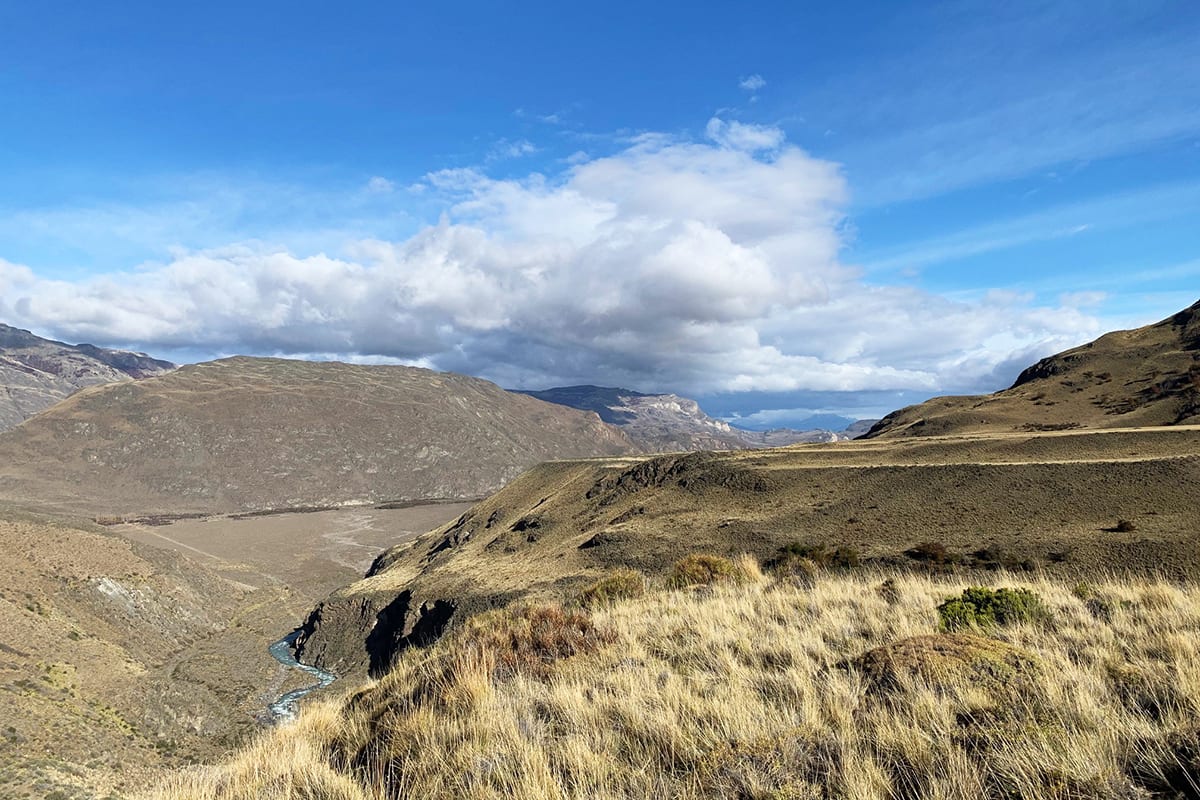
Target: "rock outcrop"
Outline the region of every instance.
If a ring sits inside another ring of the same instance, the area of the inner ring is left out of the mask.
[[[139,353],[102,348],[88,344],[72,345],[39,337],[28,331],[0,324],[0,431],[8,429],[85,387],[160,375],[175,368],[174,364]]]

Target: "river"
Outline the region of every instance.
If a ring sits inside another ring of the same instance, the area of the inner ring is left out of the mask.
[[[280,663],[287,667],[300,670],[314,677],[317,682],[309,686],[287,692],[268,705],[268,709],[274,722],[288,721],[296,717],[299,700],[311,692],[329,685],[338,677],[333,674],[312,666],[298,662],[294,656],[293,648],[300,631],[294,631],[288,635],[270,645],[268,649],[271,655]]]

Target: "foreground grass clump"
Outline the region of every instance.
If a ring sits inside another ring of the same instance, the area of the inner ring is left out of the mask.
[[[595,652],[602,644],[612,641],[612,634],[597,628],[588,614],[580,610],[568,610],[558,605],[526,606],[479,615],[469,620],[459,642],[461,651],[480,664],[486,664],[494,676],[502,678],[524,675],[546,677],[558,661],[583,653]]]
[[[307,707],[296,723],[270,731],[227,764],[180,773],[157,795],[162,798],[540,798],[803,798],[984,800],[1022,798],[1125,800],[1198,796],[1200,774],[1200,594],[1164,583],[1099,581],[1088,592],[1108,599],[1111,615],[1098,618],[1071,588],[1045,579],[998,575],[1005,586],[1037,595],[1048,614],[1045,622],[941,634],[938,604],[972,586],[942,578],[897,573],[882,593],[884,574],[818,573],[810,583],[754,576],[742,582],[717,581],[708,592],[658,591],[589,612],[526,611],[460,631],[423,651],[407,651],[388,675],[343,699]],[[496,670],[506,648],[535,655],[532,669]]]
[[[586,607],[609,605],[617,601],[638,597],[644,594],[646,586],[645,578],[637,570],[625,569],[616,571],[598,580],[581,591],[577,598],[580,604]]]
[[[666,584],[672,588],[682,588],[690,586],[705,586],[724,581],[740,581],[746,578],[745,571],[736,562],[724,557],[702,553],[694,553],[676,561]]]
[[[949,598],[937,607],[941,628],[947,631],[953,631],[968,627],[988,628],[997,625],[1008,625],[1037,622],[1045,618],[1047,614],[1044,604],[1035,592],[1025,588],[1001,588],[996,590],[977,586],[965,589],[959,597]]]

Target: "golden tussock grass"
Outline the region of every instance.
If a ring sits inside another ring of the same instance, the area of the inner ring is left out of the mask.
[[[490,615],[424,651],[409,651],[389,674],[340,700],[307,706],[296,723],[272,730],[227,763],[177,774],[154,795],[160,798],[566,798],[728,797],[753,798],[1131,798],[1200,797],[1200,598],[1193,589],[1150,581],[1107,581],[1074,588],[1048,579],[995,575],[991,585],[1029,588],[1041,596],[1049,614],[1038,623],[940,635],[936,606],[968,585],[964,580],[854,572],[797,579],[764,577],[753,562],[737,565],[745,579],[674,591],[658,590],[587,612],[557,608]]]

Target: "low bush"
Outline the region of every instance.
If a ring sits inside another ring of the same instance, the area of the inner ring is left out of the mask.
[[[807,544],[795,542],[782,547],[774,557],[766,562],[765,566],[772,572],[786,574],[799,571],[805,573],[809,572],[812,565],[825,568],[850,568],[860,566],[861,560],[858,551],[853,547],[841,545],[831,548],[823,544]]]
[[[630,569],[624,569],[612,573],[596,581],[581,591],[576,598],[581,605],[588,607],[607,605],[619,600],[628,599],[641,596],[645,591],[645,579],[638,571]]]
[[[580,654],[594,652],[615,638],[612,633],[595,627],[587,611],[565,609],[558,605],[523,606],[514,610],[481,615],[471,619],[462,639],[465,650],[480,657],[492,666],[492,674],[499,679],[521,674],[544,678],[548,676],[557,661]]]
[[[1022,588],[1016,589],[1003,588],[996,590],[984,587],[971,587],[964,590],[960,596],[949,598],[937,607],[941,628],[946,631],[952,631],[967,627],[983,628],[1040,621],[1045,618],[1048,613],[1040,597],[1031,590]]]
[[[913,560],[935,565],[943,565],[957,563],[960,559],[959,555],[949,550],[942,542],[927,541],[918,544],[906,551],[904,555]]]

